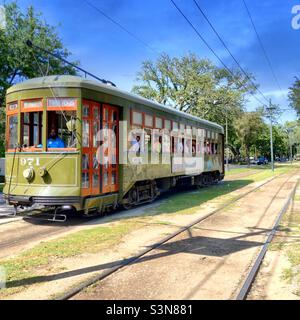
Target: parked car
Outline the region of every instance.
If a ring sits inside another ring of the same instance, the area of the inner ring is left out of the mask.
[[[268,164],[268,160],[263,156],[260,156],[257,161],[257,165],[264,165]]]
[[[257,164],[257,160],[253,157],[249,157],[251,158],[248,160],[250,160],[250,164]]]
[[[5,158],[0,158],[0,177],[4,177],[5,173]]]

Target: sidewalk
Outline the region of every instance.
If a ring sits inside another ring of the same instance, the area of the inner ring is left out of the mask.
[[[15,217],[11,217],[7,216],[7,215],[15,213],[14,212],[14,208],[11,206],[7,205],[4,199],[3,200],[3,195],[4,194],[0,193],[0,225],[4,224],[9,223],[16,220],[16,218]],[[22,218],[17,218],[20,219]]]

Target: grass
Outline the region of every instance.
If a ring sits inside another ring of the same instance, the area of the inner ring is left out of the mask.
[[[239,196],[231,193],[243,187],[255,182],[259,182],[277,175],[288,172],[294,168],[288,166],[276,168],[275,174],[270,170],[263,170],[260,172],[251,174],[244,178],[236,180],[227,181],[222,184],[212,186],[208,188],[203,188],[193,193],[189,192],[180,193],[170,197],[168,200],[149,212],[149,214],[193,214],[203,204],[212,200],[221,204],[228,201],[233,200]]]
[[[40,281],[44,277],[40,274],[53,272],[53,267],[62,259],[76,256],[85,253],[95,253],[113,246],[120,242],[121,238],[133,230],[143,226],[140,222],[135,218],[119,223],[115,223],[110,226],[104,227],[98,227],[77,232],[73,234],[51,241],[40,244],[33,248],[28,250],[16,257],[9,259],[0,261],[0,266],[5,269],[7,282],[6,289],[0,290],[0,297],[16,293],[20,291],[29,285]]]
[[[249,172],[250,173],[258,170],[262,170],[266,169],[266,166],[254,166],[256,167],[251,166],[249,167],[244,167],[230,168],[230,170],[225,172],[226,176],[231,175],[243,173]]]
[[[84,253],[96,253],[112,247],[120,242],[123,237],[131,232],[144,226],[149,222],[149,217],[161,214],[191,214],[196,212],[201,205],[209,201],[213,201],[221,204],[233,199],[239,195],[232,193],[232,192],[251,183],[260,181],[268,178],[274,175],[270,170],[262,170],[261,172],[250,175],[242,179],[227,181],[221,184],[210,187],[197,190],[194,192],[183,192],[170,197],[163,203],[154,209],[148,212],[142,217],[121,219],[106,226],[97,227],[80,231],[58,239],[42,243],[10,259],[0,260],[0,267],[5,267],[7,278],[6,289],[0,290],[0,298],[8,296],[21,291],[27,287],[34,284],[50,280],[48,275],[59,271],[58,266],[63,259],[78,256]],[[281,167],[274,173],[277,175],[289,171],[291,167]],[[158,219],[160,224],[165,224],[164,221]]]
[[[300,296],[300,234],[300,210],[296,209],[300,204],[300,197],[296,196],[294,199],[294,204],[293,209],[288,212],[284,217],[278,229],[282,236],[277,241],[272,243],[269,249],[272,250],[279,250],[284,252],[288,259],[290,266],[284,269],[282,273],[282,279],[286,281],[292,286],[293,293]]]

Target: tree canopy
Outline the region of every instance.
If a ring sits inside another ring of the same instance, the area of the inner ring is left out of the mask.
[[[246,94],[255,91],[255,87],[249,79],[237,71],[232,71],[232,74],[225,69],[217,67],[209,59],[202,59],[191,53],[180,58],[171,58],[168,54],[163,54],[155,61],[145,61],[137,77],[138,84],[133,88],[133,92],[163,104],[168,104],[182,111],[213,121],[223,124],[226,116],[231,124],[234,118],[242,112]]]
[[[8,88],[15,83],[26,79],[43,75],[66,74],[77,74],[73,67],[67,66],[59,60],[54,58],[47,54],[33,53],[31,49],[25,44],[26,40],[30,40],[35,44],[61,57],[66,58],[70,56],[70,52],[64,48],[63,44],[57,33],[56,28],[50,25],[44,21],[40,13],[37,13],[32,6],[28,7],[27,11],[23,13],[15,1],[4,5],[6,20],[6,27],[0,30],[0,106],[4,105],[5,93]]]
[[[147,60],[142,65],[141,70],[137,76],[137,84],[133,88],[133,92],[160,103],[170,105],[177,109],[223,125],[228,121],[229,141],[228,146],[236,158],[248,158],[252,155],[264,155],[270,159],[270,136],[269,125],[264,121],[264,117],[271,117],[275,119],[281,112],[279,105],[272,105],[271,111],[261,106],[254,112],[246,112],[244,106],[248,95],[255,92],[258,87],[253,76],[247,77],[235,70],[231,71],[215,66],[209,59],[201,59],[194,54],[190,53],[182,57],[173,58],[166,54],[162,54],[156,61]],[[274,152],[275,156],[281,157],[289,153],[288,147],[289,143],[286,128],[275,124],[273,130]],[[300,115],[300,81],[298,80],[291,91],[290,99],[299,109]]]
[[[296,80],[291,88],[290,87],[289,99],[291,103],[291,105],[295,110],[296,111],[299,118],[300,118],[300,79],[296,78]]]
[[[51,26],[43,20],[41,14],[36,12],[31,5],[28,9],[23,13],[15,1],[4,5],[6,19],[5,28],[0,29],[0,156],[4,155],[5,129],[5,119],[4,106],[6,90],[12,85],[23,80],[44,75],[65,74],[76,74],[76,70],[51,56],[43,53],[33,52],[25,43],[27,39],[33,43],[63,58],[70,57],[70,52],[64,47],[55,27]]]
[[[245,112],[242,116],[235,120],[234,124],[241,147],[242,147],[249,162],[251,147],[256,146],[259,136],[261,136],[264,130],[265,125],[261,116],[260,112]]]

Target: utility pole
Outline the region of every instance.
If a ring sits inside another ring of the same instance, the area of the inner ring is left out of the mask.
[[[226,109],[226,168],[228,172],[229,170],[229,155],[228,140],[228,123],[227,110],[227,106]]]
[[[275,107],[272,107],[271,98],[269,102],[269,107],[267,107],[268,114],[267,117],[269,117],[270,121],[270,140],[271,158],[271,166],[273,173],[274,171],[274,158],[273,141],[273,112],[275,109]]]
[[[272,116],[270,119],[270,140],[271,156],[271,166],[273,173],[274,171],[274,158],[273,143],[273,131]]]

